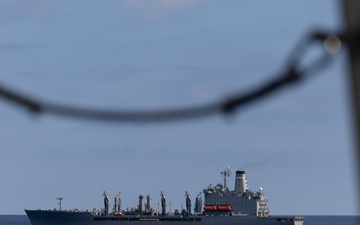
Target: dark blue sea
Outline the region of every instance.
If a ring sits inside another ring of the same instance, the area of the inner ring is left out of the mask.
[[[360,225],[360,216],[305,216],[305,221],[303,225]],[[26,215],[0,215],[0,225],[31,225]]]

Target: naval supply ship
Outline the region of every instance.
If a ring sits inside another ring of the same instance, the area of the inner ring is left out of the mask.
[[[165,194],[161,191],[161,209],[154,209],[151,205],[152,196],[148,195],[145,202],[143,202],[145,196],[139,195],[139,202],[137,206],[126,210],[121,209],[121,205],[120,192],[115,196],[112,211],[110,211],[110,200],[108,195],[104,191],[104,209],[98,210],[62,210],[61,205],[62,197],[58,198],[60,207],[52,210],[25,210],[26,213],[32,225],[302,225],[304,220],[303,216],[270,216],[269,211],[268,202],[261,187],[256,191],[251,191],[248,187],[247,179],[245,171],[240,170],[236,171],[235,184],[235,190],[230,190],[226,185],[226,178],[232,174],[228,167],[220,173],[224,179],[223,184],[218,184],[214,186],[210,184],[207,188],[203,189],[204,199],[204,206],[202,202],[202,193],[200,192],[195,199],[194,212],[192,212],[191,202],[191,198],[188,192],[185,192],[186,202],[186,208],[180,211],[176,209],[174,212],[167,212],[167,202]]]

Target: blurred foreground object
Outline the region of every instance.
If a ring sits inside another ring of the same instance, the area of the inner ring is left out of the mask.
[[[334,58],[334,54],[340,51],[342,45],[341,41],[344,37],[340,34],[335,34],[316,30],[302,37],[291,52],[285,63],[278,74],[247,92],[240,92],[216,102],[193,106],[168,109],[148,110],[137,111],[129,110],[111,110],[92,108],[82,108],[74,106],[57,104],[30,97],[26,94],[11,89],[0,84],[0,97],[1,97],[31,112],[38,114],[45,113],[53,115],[78,119],[85,119],[107,121],[147,123],[152,122],[175,121],[189,119],[194,119],[222,114],[225,115],[233,114],[241,108],[270,96],[285,88],[299,83],[305,79],[313,76],[321,70],[326,68]],[[304,60],[312,48],[320,48],[320,55],[304,65]]]
[[[358,191],[360,186],[360,181],[359,177],[360,173],[360,1],[350,0],[343,0],[343,12],[345,24],[346,33],[348,48],[348,55],[349,77],[349,82],[351,94],[351,100],[352,114],[354,123],[354,133],[353,137],[355,140],[355,155],[357,167]],[[357,191],[358,197],[358,210],[360,210],[360,195]]]

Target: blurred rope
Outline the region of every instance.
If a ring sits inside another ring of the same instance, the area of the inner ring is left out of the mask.
[[[272,94],[288,86],[295,84],[308,77],[314,75],[319,71],[327,66],[332,60],[334,53],[337,53],[341,48],[342,43],[346,39],[342,34],[335,35],[324,32],[314,32],[300,40],[291,53],[285,65],[285,70],[277,76],[253,89],[246,93],[241,93],[235,94],[221,101],[197,106],[181,108],[165,109],[149,111],[104,110],[106,109],[83,108],[52,103],[33,98],[0,84],[0,97],[18,105],[23,108],[37,114],[41,114],[45,113],[65,117],[80,119],[126,122],[153,122],[183,120],[210,116],[218,114],[228,114],[233,113],[240,108],[246,106]],[[301,65],[307,53],[311,49],[313,45],[321,46],[322,52],[317,58],[307,65],[303,66]]]

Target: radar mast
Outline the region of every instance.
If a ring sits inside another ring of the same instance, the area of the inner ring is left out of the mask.
[[[56,200],[59,200],[59,204],[58,202],[59,206],[59,211],[63,210],[62,209],[62,202],[63,198],[64,197],[60,196],[56,198],[58,199]]]
[[[227,168],[224,170],[220,172],[220,173],[224,179],[224,190],[226,187],[226,181],[227,177],[228,177],[230,176],[232,172],[229,167],[228,165]]]

